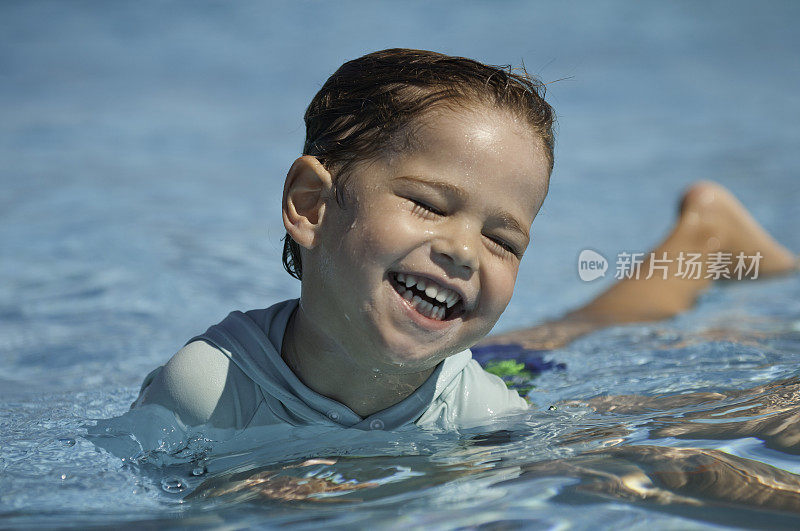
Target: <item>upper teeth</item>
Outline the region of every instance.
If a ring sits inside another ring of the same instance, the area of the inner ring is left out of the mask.
[[[439,286],[430,279],[424,279],[411,274],[398,273],[397,278],[398,282],[402,283],[409,289],[414,286],[420,291],[424,291],[427,296],[440,302],[444,302],[449,309],[451,307],[460,300],[460,295],[449,289]]]

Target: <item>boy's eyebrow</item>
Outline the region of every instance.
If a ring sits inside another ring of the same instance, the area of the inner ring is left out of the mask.
[[[429,179],[411,175],[395,177],[392,181],[403,181],[414,185],[438,188],[457,196],[461,199],[465,198],[467,194],[463,189],[451,183],[439,181],[434,181]],[[529,230],[525,227],[512,215],[504,211],[496,211],[495,216],[502,221],[503,227],[521,233],[529,242],[530,238]]]
[[[405,181],[415,185],[419,185],[442,189],[443,190],[460,198],[464,198],[466,194],[463,189],[451,183],[436,181],[412,175],[407,175],[394,178],[393,181]]]
[[[530,234],[528,229],[521,225],[517,219],[511,215],[503,211],[500,211],[496,214],[499,219],[501,219],[504,227],[520,233],[526,238],[526,242],[530,240]]]

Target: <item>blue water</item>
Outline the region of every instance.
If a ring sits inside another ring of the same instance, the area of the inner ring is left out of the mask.
[[[475,432],[339,442],[358,450],[334,464],[303,470],[318,476],[380,484],[340,496],[347,503],[279,502],[254,497],[180,500],[213,472],[193,476],[190,468],[158,469],[102,451],[84,437],[95,420],[125,412],[145,374],[193,336],[235,309],[262,307],[299,293],[299,285],[281,270],[279,202],[282,178],[303,143],[302,112],[316,90],[341,62],[372,50],[395,46],[428,48],[496,63],[521,63],[543,78],[559,118],[556,170],[519,277],[517,293],[497,329],[507,330],[559,315],[604,289],[612,279],[581,283],[574,268],[577,254],[587,246],[611,257],[621,250],[645,251],[660,240],[674,217],[679,191],[694,179],[713,179],[729,187],[779,241],[800,252],[799,69],[798,65],[800,5],[792,2],[492,3],[206,3],[5,2],[0,5],[0,374],[0,526],[77,526],[142,521],[194,525],[378,525],[389,528],[478,526],[692,528],[719,526],[797,526],[796,511],[768,512],[721,495],[680,494],[703,502],[702,507],[655,491],[625,491],[606,479],[634,466],[661,469],[640,455],[592,454],[591,450],[647,447],[711,449],[773,467],[757,477],[800,472],[799,448],[759,427],[700,434],[696,424],[784,418],[792,428],[793,385],[800,348],[800,277],[714,286],[693,311],[668,322],[604,330],[547,356],[568,368],[536,378],[531,414],[503,426],[505,437]],[[671,395],[713,391],[721,394],[691,403],[662,402],[637,409],[607,411],[591,398],[603,395]],[[753,403],[769,403],[784,395],[782,408],[751,412]],[[255,454],[248,466],[275,464]],[[187,486],[168,493],[175,477]]]

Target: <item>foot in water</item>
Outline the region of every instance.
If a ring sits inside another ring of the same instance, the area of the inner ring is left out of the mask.
[[[679,223],[695,227],[705,236],[705,252],[725,252],[735,254],[742,252],[749,257],[759,251],[762,257],[758,271],[759,275],[772,275],[787,272],[798,268],[799,263],[797,257],[768,234],[731,192],[719,184],[708,181],[701,181],[690,186],[685,192],[681,201]]]

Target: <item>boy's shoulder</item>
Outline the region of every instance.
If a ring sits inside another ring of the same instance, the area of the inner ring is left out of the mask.
[[[279,348],[288,318],[297,306],[297,298],[276,303],[268,308],[244,312],[234,311],[219,323],[211,326],[206,332],[192,339],[163,366],[150,373],[144,382],[134,407],[150,404],[158,404],[174,412],[184,424],[192,426],[207,424],[223,428],[242,428],[246,426],[262,402],[263,392],[250,373],[256,372],[265,353]]]
[[[236,427],[231,424],[241,414],[235,414],[244,406],[243,402],[252,403],[258,400],[257,390],[246,376],[229,357],[217,347],[202,340],[193,340],[182,348],[162,367],[150,374],[143,384],[141,394],[135,405],[144,405],[150,403],[159,404],[176,413],[182,422],[187,425],[209,424],[220,427]]]

